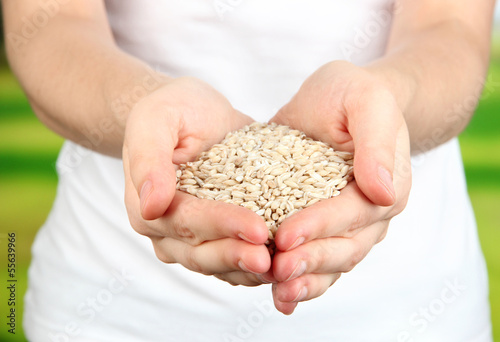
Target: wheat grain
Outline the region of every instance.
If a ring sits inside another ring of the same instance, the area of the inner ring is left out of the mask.
[[[201,198],[222,201],[239,205],[253,211],[264,219],[269,230],[269,240],[273,239],[279,226],[285,219],[298,211],[322,200],[337,196],[353,177],[353,155],[348,152],[336,151],[323,142],[313,140],[301,132],[282,125],[254,123],[237,131],[229,133],[221,143],[215,145],[208,151],[202,153],[196,161],[180,165],[177,175],[177,189]]]

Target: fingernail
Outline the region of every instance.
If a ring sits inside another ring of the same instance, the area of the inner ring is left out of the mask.
[[[143,185],[140,192],[140,203],[141,211],[142,213],[146,204],[147,200],[152,192],[153,188],[153,184],[152,184],[151,180],[147,180]]]
[[[304,237],[300,237],[296,239],[296,241],[286,250],[288,251],[293,249],[304,243],[305,239]]]
[[[239,262],[238,260],[238,265],[240,268],[241,269],[245,272],[255,274],[260,274],[256,272],[254,272],[249,270],[247,266],[240,260]]]
[[[381,181],[388,191],[393,198],[395,198],[395,191],[393,183],[393,178],[390,172],[384,168],[380,166],[378,170],[378,177],[380,181]]]
[[[256,245],[259,243],[257,243],[254,241],[253,241],[247,237],[242,233],[239,233],[238,236],[239,237],[243,240]]]
[[[306,286],[304,286],[301,290],[297,296],[292,302],[300,302],[307,298],[308,293],[308,290]]]
[[[292,273],[285,281],[288,281],[297,278],[303,274],[306,270],[306,268],[307,266],[305,261],[301,260],[297,265]]]

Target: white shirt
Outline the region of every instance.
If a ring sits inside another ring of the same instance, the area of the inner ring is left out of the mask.
[[[429,152],[413,158],[413,186],[407,208],[391,222],[388,234],[354,270],[344,275],[320,298],[299,304],[292,316],[284,316],[273,308],[270,285],[252,288],[231,286],[217,279],[189,271],[178,265],[166,265],[157,260],[149,239],[136,233],[130,226],[123,201],[124,183],[121,161],[92,152],[70,142],[65,143],[58,160],[59,183],[56,201],[49,217],[35,239],[28,291],[25,300],[25,332],[31,341],[417,341],[491,341],[486,269],[478,241],[474,219],[467,194],[458,143],[455,139]],[[383,0],[326,1],[284,0],[271,1],[197,0],[107,0],[106,4],[115,37],[121,48],[145,61],[153,68],[174,76],[193,76],[204,80],[224,94],[236,108],[260,121],[266,121],[293,96],[307,76],[329,60],[346,59],[360,65],[382,55],[390,27],[392,2]]]

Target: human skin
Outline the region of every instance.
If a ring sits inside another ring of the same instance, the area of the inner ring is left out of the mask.
[[[289,125],[337,148],[355,152],[354,169],[356,182],[349,185],[339,197],[324,201],[289,218],[282,223],[276,237],[277,253],[273,261],[273,274],[278,282],[273,285],[273,296],[276,308],[286,314],[292,314],[298,302],[310,300],[323,294],[343,273],[349,271],[368,254],[371,248],[386,235],[390,220],[404,209],[410,191],[411,173],[408,156],[435,147],[458,135],[466,127],[473,112],[456,112],[456,105],[471,97],[478,98],[488,68],[491,22],[495,1],[474,2],[470,1],[399,1],[385,56],[362,68],[345,62],[334,61],[321,67],[306,80],[296,95],[276,115],[271,121]]]
[[[243,208],[194,198],[173,190],[175,164],[189,160],[230,132],[248,123],[250,119],[233,108],[222,95],[205,83],[191,78],[173,79],[149,69],[145,63],[121,51],[114,43],[101,0],[74,0],[62,6],[50,22],[27,41],[16,41],[13,35],[22,31],[24,17],[30,17],[40,8],[37,0],[2,0],[9,61],[40,120],[59,135],[76,142],[89,141],[87,135],[106,119],[113,128],[93,149],[104,154],[123,158],[126,178],[125,200],[132,227],[140,233],[150,237],[158,257],[164,262],[181,264],[189,269],[206,274],[212,274],[232,284],[255,285],[272,281],[275,305],[282,313],[291,314],[298,302],[318,297],[344,272],[351,270],[386,233],[390,219],[404,209],[410,188],[409,155],[434,147],[458,135],[466,126],[473,113],[465,109],[452,118],[446,116],[454,106],[470,96],[479,97],[478,88],[485,76],[488,63],[491,20],[495,0],[397,1],[388,48],[383,57],[364,67],[358,67],[346,62],[334,61],[322,67],[306,80],[296,96],[276,114],[272,121],[288,124],[336,147],[355,152],[355,180],[345,189],[340,197],[318,203],[283,222],[276,238],[278,252],[272,265],[264,245],[267,235],[266,228],[256,215]],[[118,115],[110,104],[142,83],[149,74],[157,80],[144,96]],[[322,213],[343,210],[342,220],[330,223]],[[213,108],[222,109],[215,118]],[[200,94],[202,100],[193,101],[194,96]],[[227,219],[218,220],[222,211]]]

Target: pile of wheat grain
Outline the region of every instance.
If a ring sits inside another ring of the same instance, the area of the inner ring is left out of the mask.
[[[351,153],[335,151],[325,143],[308,138],[305,134],[297,130],[293,130],[286,126],[271,124],[254,123],[237,131],[228,134],[222,142],[213,146],[209,151],[202,153],[198,160],[181,165],[177,173],[177,189],[191,194],[203,199],[211,199],[236,204],[254,211],[264,219],[269,229],[269,239],[273,239],[279,225],[283,220],[301,209],[312,205],[320,200],[339,195],[341,190],[352,179],[353,157]]]

